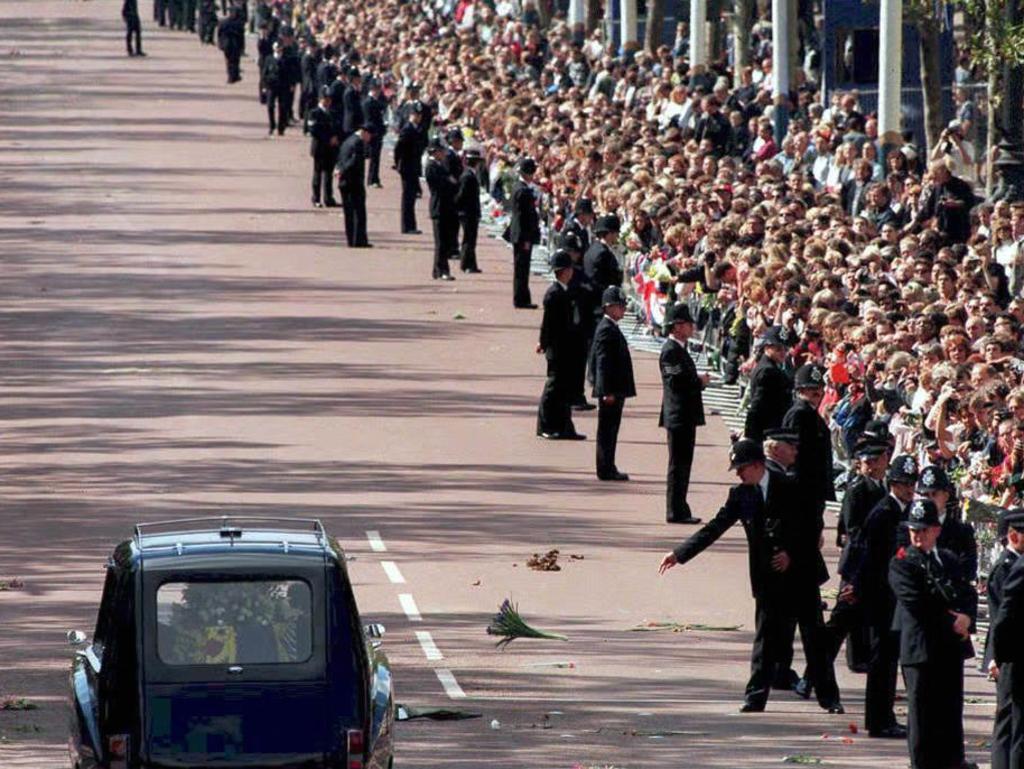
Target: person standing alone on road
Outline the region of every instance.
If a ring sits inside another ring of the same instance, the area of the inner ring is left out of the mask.
[[[425,172],[425,176],[430,192],[430,216],[432,220],[434,240],[434,261],[432,278],[448,281],[456,280],[450,272],[448,260],[451,249],[449,239],[453,228],[451,222],[457,215],[455,200],[458,181],[451,176],[445,160],[446,148],[439,138],[434,138],[427,147],[430,158]]]
[[[122,17],[126,26],[126,42],[127,54],[130,56],[145,56],[146,54],[142,51],[141,34],[141,21],[138,9],[137,0],[124,0],[122,11]],[[134,37],[134,50],[132,43]]]
[[[572,421],[570,403],[572,382],[572,355],[575,345],[580,344],[581,326],[578,318],[574,318],[574,303],[570,283],[573,273],[572,255],[563,250],[558,250],[551,256],[551,267],[556,281],[547,289],[543,302],[543,316],[536,353],[545,355],[547,363],[547,374],[538,410],[536,434],[547,440],[585,440],[586,436],[578,433]]]
[[[217,35],[218,45],[225,57],[227,72],[227,82],[230,84],[241,81],[240,63],[244,50],[245,30],[238,7],[233,7],[229,16],[223,19],[218,26]]]
[[[345,226],[346,240],[349,247],[358,248],[368,248],[372,247],[367,238],[366,192],[365,183],[365,164],[366,148],[370,138],[370,130],[365,126],[360,126],[341,146],[337,168],[339,187],[342,198]]]
[[[658,426],[664,427],[667,433],[668,453],[666,504],[666,521],[670,523],[697,524],[701,520],[693,516],[687,501],[687,495],[696,438],[696,428],[705,424],[702,391],[711,380],[708,374],[699,374],[687,348],[688,341],[694,332],[695,325],[687,306],[678,302],[669,309],[664,324],[668,336],[661,350],[659,364],[663,387],[663,398]]]
[[[283,55],[283,45],[279,42],[274,42],[272,55],[265,59],[262,69],[262,81],[265,92],[270,135],[277,131],[278,135],[283,136],[288,125],[288,113],[289,85],[287,63]]]
[[[480,190],[478,171],[482,159],[480,149],[472,146],[465,152],[465,166],[458,179],[458,189],[456,197],[456,204],[462,232],[462,239],[460,253],[460,267],[463,273],[481,273],[477,261],[476,250],[479,222],[481,217]]]
[[[531,183],[538,168],[533,158],[524,158],[519,165],[520,179],[513,190],[511,197],[511,220],[508,231],[508,242],[512,243],[514,272],[513,281],[513,302],[516,309],[535,309],[536,305],[532,301],[529,286],[529,274],[533,246],[540,242],[540,225],[536,194]]]
[[[595,331],[591,353],[590,373],[593,379],[593,396],[598,402],[596,471],[598,479],[609,481],[628,481],[630,476],[619,471],[615,460],[617,440],[625,399],[636,396],[636,391],[632,363],[627,341],[618,325],[626,311],[626,298],[621,288],[613,286],[603,291],[602,302],[604,314]]]
[[[306,128],[311,137],[310,154],[313,159],[312,194],[312,203],[314,207],[333,207],[337,205],[333,195],[333,182],[331,175],[336,162],[337,150],[337,140],[335,135],[333,119],[330,113],[331,98],[329,88],[324,86],[318,105],[308,112],[306,118]]]

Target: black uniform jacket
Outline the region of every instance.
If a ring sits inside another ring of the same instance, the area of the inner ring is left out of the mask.
[[[703,383],[699,377],[693,360],[682,344],[670,338],[663,344],[659,358],[659,365],[663,387],[659,426],[670,429],[688,426],[699,426],[705,424],[705,419],[702,395]]]
[[[277,93],[284,93],[287,89],[289,85],[287,67],[287,63],[284,57],[278,58],[270,56],[265,59],[262,69],[263,86],[267,91]]]
[[[519,181],[513,190],[511,197],[511,220],[509,226],[509,242],[535,244],[540,242],[540,232],[539,213],[537,207],[536,194],[532,188],[523,181]]]
[[[362,124],[364,119],[362,108],[362,99],[359,89],[353,85],[349,85],[344,92],[343,98],[344,108],[343,129],[346,134],[351,134],[358,130]]]
[[[846,556],[841,567],[841,573],[846,580],[853,585],[857,599],[872,618],[882,619],[892,616],[895,606],[895,598],[889,583],[889,565],[898,548],[899,532],[904,528],[902,524],[906,517],[905,506],[889,493],[875,506],[867,516],[864,523],[852,538],[845,552]]]
[[[239,54],[244,52],[244,47],[245,33],[244,26],[240,20],[230,17],[222,20],[219,24],[217,30],[218,47],[227,55]]]
[[[983,660],[983,669],[987,669],[989,664],[993,659],[993,630],[994,624],[999,615],[1003,602],[1004,591],[1007,580],[1014,565],[1021,558],[1010,548],[1005,548],[992,567],[987,581],[986,590],[988,605],[988,614],[990,618],[990,628],[985,640]]]
[[[715,517],[673,551],[679,564],[683,564],[695,557],[714,542],[738,520],[743,525],[748,542],[750,578],[753,595],[787,602],[801,594],[801,589],[813,583],[819,586],[824,566],[818,546],[817,534],[799,518],[799,490],[795,482],[777,472],[766,470],[769,474],[767,500],[762,502],[760,486],[738,485],[731,488],[727,500]],[[781,574],[771,569],[771,559],[778,551],[784,551],[791,557],[791,567]]]
[[[334,136],[333,119],[327,110],[318,105],[307,113],[306,120],[306,126],[311,138],[310,155],[316,158],[328,158],[334,149],[331,144],[331,140]]]
[[[578,326],[574,321],[575,308],[571,290],[556,282],[549,286],[543,299],[543,315],[539,338],[539,344],[548,360],[560,364],[566,364],[571,361],[575,346],[579,343]]]
[[[352,134],[341,145],[337,166],[340,176],[340,188],[348,194],[365,193],[364,179],[365,175],[365,163],[366,151],[364,142],[358,134]]]
[[[561,234],[563,240],[570,233],[575,234],[579,240],[583,253],[586,253],[590,245],[590,234],[588,229],[574,217],[570,217],[563,228]]]
[[[999,613],[995,618],[990,631],[993,637],[992,644],[992,654],[998,664],[1009,663],[1024,663],[1024,558],[1018,557],[1010,571],[1003,586],[1002,600]]]
[[[622,285],[623,279],[623,272],[613,251],[603,241],[594,241],[585,252],[583,261],[585,273],[594,287],[595,294],[600,295],[606,287],[614,286],[618,287]]]
[[[449,175],[446,165],[434,159],[428,161],[425,173],[425,177],[431,194],[430,199],[429,211],[431,219],[449,219],[456,216],[455,197],[458,183]]]
[[[387,109],[387,101],[382,97],[375,97],[367,95],[362,101],[362,109],[365,122],[375,136],[383,136],[386,132],[386,124],[385,117]]]
[[[409,122],[402,126],[394,148],[394,157],[395,165],[401,176],[418,179],[422,173],[421,129]]]
[[[973,656],[973,648],[969,640],[962,640],[954,631],[951,610],[966,614],[975,619],[977,606],[977,593],[962,577],[957,557],[952,553],[938,549],[929,555],[914,546],[899,549],[890,565],[889,580],[897,601],[893,629],[900,631],[900,664],[915,665],[960,661]],[[938,552],[941,564],[936,561],[934,552]]]
[[[886,496],[886,488],[882,482],[863,475],[858,475],[849,482],[843,498],[837,528],[837,534],[845,534],[849,538],[853,538],[863,525],[868,515],[877,503]]]
[[[831,437],[828,426],[811,404],[801,398],[795,398],[793,404],[785,414],[782,423],[784,427],[797,431],[799,436],[799,450],[797,454],[795,470],[805,496],[810,500],[819,504],[836,499],[833,480],[833,463]]]
[[[480,191],[479,179],[475,171],[471,168],[465,168],[458,178],[458,186],[456,196],[456,205],[459,218],[465,220],[477,221],[481,218]]]
[[[771,360],[764,355],[755,367],[752,373],[750,383],[751,397],[745,423],[744,433],[746,437],[756,441],[763,441],[763,431],[779,427],[792,402],[792,386],[789,376]]]
[[[594,397],[614,396],[619,399],[637,396],[631,357],[627,341],[617,323],[605,315],[598,324],[594,336],[589,368],[592,377]]]
[[[973,526],[946,514],[937,545],[940,549],[949,551],[956,555],[960,563],[960,573],[969,579],[974,579],[977,573],[978,565],[977,544]],[[910,545],[909,534],[907,528],[901,527],[898,544],[905,547]]]

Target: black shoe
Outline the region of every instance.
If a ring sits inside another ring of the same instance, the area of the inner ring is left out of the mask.
[[[580,403],[576,403],[572,404],[571,409],[575,411],[587,411],[594,410],[598,407],[596,405],[585,401]]]
[[[314,208],[322,208],[323,206],[322,202],[316,201],[312,201],[312,204]]]
[[[363,243],[361,244],[357,244],[351,247],[355,248],[366,249],[374,248],[374,245],[369,243]]]
[[[528,303],[526,304],[515,304],[513,308],[520,309],[537,309],[537,305],[533,303]]]
[[[268,135],[273,135],[276,129],[274,127],[270,127],[268,131]]]
[[[617,471],[609,474],[598,474],[598,479],[604,481],[628,481],[629,477],[628,474]]]
[[[805,700],[809,700],[813,691],[813,686],[805,679],[802,677],[792,689],[795,694]]]
[[[764,712],[765,708],[765,704],[761,703],[756,703],[747,701],[741,706],[739,710],[740,713],[757,713]]]
[[[819,703],[819,706],[828,713],[833,715],[844,714],[845,710],[842,704],[838,702],[826,703]]]
[[[445,281],[455,281],[455,277],[450,274],[442,274],[439,279]]]
[[[461,270],[463,273],[472,274],[479,274],[483,272],[480,268],[465,268]]]
[[[147,55],[145,52],[141,51],[137,51],[135,55],[139,57],[146,57]]]
[[[586,440],[586,436],[579,433],[562,433],[558,432],[552,433],[541,432],[537,434],[546,440],[567,441],[573,441]]]
[[[905,727],[899,724],[895,724],[880,730],[869,731],[869,736],[873,738],[890,739],[907,739],[907,731]]]
[[[337,201],[333,200],[329,200],[324,203],[324,207],[331,208],[336,208],[341,206]]]
[[[690,516],[683,518],[675,518],[667,517],[665,522],[672,524],[698,524],[702,522],[702,519],[696,517]]]
[[[417,235],[422,234],[422,231],[418,229],[414,229],[412,230],[404,230],[403,229],[402,234],[406,234]]]

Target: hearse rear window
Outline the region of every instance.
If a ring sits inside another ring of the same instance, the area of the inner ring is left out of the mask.
[[[310,587],[305,581],[249,580],[244,581],[188,582],[170,582],[162,584],[157,591],[157,650],[162,663],[180,666],[250,664],[290,664],[307,662],[312,655],[312,600]]]

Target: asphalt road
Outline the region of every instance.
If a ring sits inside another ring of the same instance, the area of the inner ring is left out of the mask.
[[[371,251],[345,250],[339,214],[309,209],[308,156],[300,131],[270,139],[256,93],[254,63],[245,62],[243,83],[227,87],[220,53],[185,34],[156,31],[145,18],[146,60],[124,57],[119,0],[0,0],[4,84],[0,89],[0,324],[2,405],[0,409],[0,579],[19,577],[25,587],[0,593],[0,696],[27,697],[38,710],[0,713],[0,766],[10,769],[66,766],[64,695],[70,653],[62,634],[94,623],[106,555],[137,521],[230,513],[319,517],[346,545],[364,619],[385,623],[401,703],[462,707],[483,717],[458,723],[412,722],[399,726],[397,767],[750,766],[778,766],[786,755],[803,754],[840,767],[906,766],[905,746],[849,732],[862,715],[862,679],[840,671],[848,716],[831,717],[783,692],[762,716],[736,714],[747,672],[752,619],[742,532],[732,531],[699,561],[659,579],[659,557],[688,530],[663,524],[665,447],[657,423],[659,388],[654,356],[634,353],[640,396],[626,407],[619,463],[634,481],[607,485],[593,478],[594,443],[544,443],[533,436],[544,365],[534,349],[539,314],[511,309],[510,254],[497,240],[481,244],[482,274],[444,285],[430,280],[430,239],[398,235],[398,180],[391,172],[369,198]],[[700,433],[692,504],[707,517],[725,497],[727,429],[714,417]],[[500,602],[510,595],[533,624],[571,636],[568,643],[522,640],[500,653],[483,631]],[[992,687],[971,673],[968,732],[974,758],[990,726]],[[736,631],[631,632],[648,620],[742,627]],[[560,548],[564,570],[543,574],[525,568],[528,556]],[[428,634],[442,659],[428,659],[417,632]],[[578,429],[594,435],[593,413],[577,418]]]

